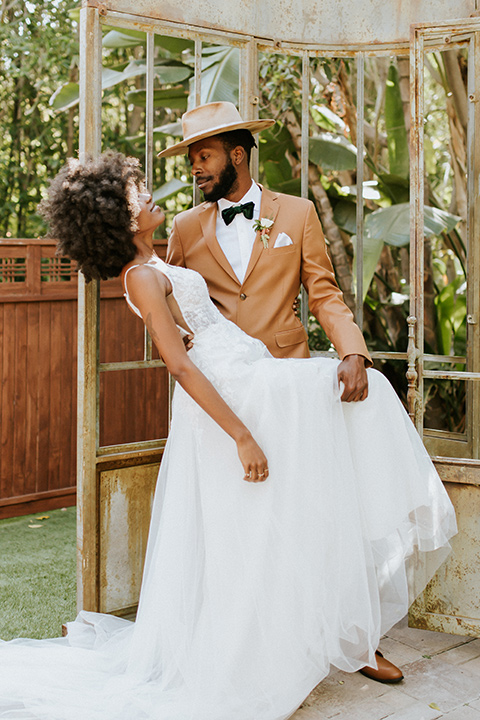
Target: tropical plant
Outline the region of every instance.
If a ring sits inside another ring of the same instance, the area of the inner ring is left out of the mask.
[[[364,237],[363,254],[364,329],[373,350],[405,350],[409,287],[408,256],[409,233],[408,94],[408,59],[367,58],[365,90],[365,180],[363,188]],[[465,119],[462,113],[465,107],[464,54],[451,51],[427,57],[426,102],[428,106],[425,149],[426,171],[425,246],[426,290],[425,338],[427,351],[461,353],[465,335]],[[338,282],[350,307],[355,305],[356,198],[356,110],[352,91],[355,81],[355,67],[345,59],[312,59],[309,109],[310,159],[308,170],[309,192],[323,225]],[[268,53],[260,56],[260,116],[276,117],[277,125],[259,137],[260,180],[271,189],[300,195],[302,69],[299,57]],[[104,27],[103,48],[103,147],[115,147],[144,159],[145,72],[146,38],[143,32]],[[180,114],[193,103],[194,47],[190,41],[155,35],[154,80],[155,150],[160,150],[181,136]],[[78,85],[76,74],[75,37],[71,35],[72,60],[65,62],[47,111],[51,126],[61,128],[46,174],[74,147]],[[239,55],[235,47],[204,44],[202,52],[201,101],[238,100]],[[179,157],[154,163],[154,198],[163,202],[172,215],[191,204],[192,189],[185,158]],[[13,3],[13,16],[25,24],[32,5],[46,24],[48,12],[63,12],[62,32],[66,32],[68,1],[56,0],[51,3]],[[20,146],[11,122],[12,160],[0,183],[7,210],[14,207],[6,192]],[[22,91],[22,64],[12,49],[9,68],[12,97]],[[309,319],[312,348],[325,349],[330,345],[313,318]],[[388,363],[382,369],[396,376],[399,390],[403,383],[396,363]],[[2,38],[8,37],[6,22],[2,22]],[[69,21],[75,29],[75,10]],[[38,200],[42,182],[33,194]],[[28,183],[20,174],[19,185]],[[20,217],[15,228],[23,227]]]

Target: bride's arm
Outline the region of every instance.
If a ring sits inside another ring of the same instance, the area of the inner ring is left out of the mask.
[[[245,472],[245,479],[253,481],[264,480],[268,475],[267,459],[247,428],[225,402],[210,382],[189,358],[166,300],[170,287],[168,279],[152,267],[140,265],[128,272],[128,290],[131,300],[139,310],[153,340],[170,373],[185,390],[236,443],[239,456]]]

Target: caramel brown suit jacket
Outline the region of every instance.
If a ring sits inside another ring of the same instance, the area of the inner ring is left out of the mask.
[[[208,283],[210,296],[224,316],[235,323],[250,335],[263,341],[275,357],[308,357],[307,335],[293,308],[302,282],[308,293],[310,310],[320,323],[342,359],[348,354],[360,354],[370,359],[363,337],[336,283],[331,263],[327,254],[323,232],[313,204],[308,200],[262,189],[260,217],[274,220],[266,250],[258,232],[243,282],[239,281],[216,239],[217,203],[206,202],[176,216],[167,248],[167,263],[197,270]],[[291,238],[293,245],[274,248],[276,237],[283,232]]]

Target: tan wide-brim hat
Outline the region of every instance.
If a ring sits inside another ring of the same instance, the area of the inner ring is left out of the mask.
[[[257,133],[273,125],[276,120],[261,120],[243,121],[235,105],[229,102],[214,102],[199,106],[183,114],[182,119],[183,136],[184,140],[158,153],[158,157],[168,157],[185,153],[190,145],[200,140],[226,132],[241,129],[246,129],[253,133]]]

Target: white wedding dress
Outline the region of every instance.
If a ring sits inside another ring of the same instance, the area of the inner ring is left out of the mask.
[[[456,531],[453,508],[418,435],[387,380],[378,372],[369,369],[369,397],[362,403],[341,403],[335,379],[338,361],[328,359],[282,360],[272,358],[263,344],[227,321],[210,301],[205,283],[198,273],[154,260],[150,262],[170,279],[177,304],[195,337],[190,357],[249,428],[269,459],[270,478],[264,483],[246,483],[233,440],[178,386],[175,391],[172,427],[160,471],[155,498],[137,622],[84,611],[68,627],[68,638],[48,640],[18,640],[0,644],[0,718],[55,720],[282,720],[289,717],[333,666],[350,672],[372,663],[381,635],[406,614],[409,603],[449,552],[448,540]]]

